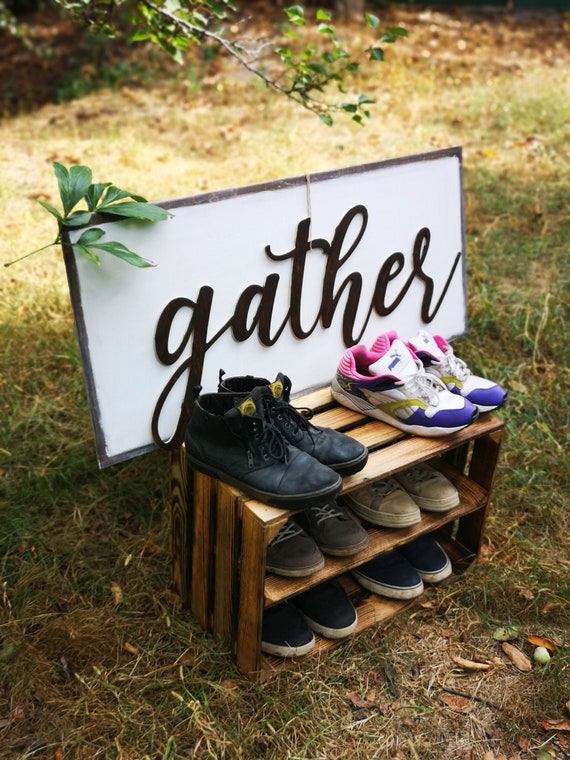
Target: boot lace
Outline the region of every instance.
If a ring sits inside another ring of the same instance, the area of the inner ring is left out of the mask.
[[[269,421],[262,422],[258,420],[255,420],[252,430],[256,449],[260,450],[263,460],[268,461],[272,460],[275,461],[287,462],[289,458],[288,450],[286,442],[279,430]],[[248,451],[248,456],[251,467],[253,464],[253,451],[250,447]]]
[[[275,403],[271,397],[267,396],[264,400],[264,406],[266,414],[269,419],[274,420],[279,427],[282,427],[296,439],[298,440],[306,434],[311,435],[311,428],[309,421],[313,415],[313,411],[308,408],[301,408],[297,409],[286,403]]]

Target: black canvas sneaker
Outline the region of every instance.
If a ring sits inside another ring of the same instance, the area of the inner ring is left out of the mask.
[[[261,644],[261,651],[268,654],[286,658],[299,657],[308,653],[314,648],[315,638],[302,613],[293,605],[285,601],[266,608],[263,614]]]
[[[332,580],[323,583],[293,598],[290,602],[303,613],[308,624],[312,630],[327,638],[336,639],[344,638],[355,631],[358,619],[357,613],[350,599],[338,581]]]
[[[338,506],[334,500],[325,505],[312,507],[300,513],[296,514],[295,519],[314,540],[323,553],[334,556],[351,556],[365,549],[368,545],[368,533],[346,510]]]
[[[343,477],[360,471],[366,464],[368,457],[367,448],[349,436],[333,429],[316,426],[308,422],[313,412],[309,409],[303,409],[303,414],[289,403],[291,387],[290,379],[280,372],[273,383],[267,379],[249,375],[225,378],[223,370],[220,370],[218,391],[236,394],[250,394],[254,388],[261,389],[264,407],[267,415],[291,445],[309,454],[323,464],[328,466]]]
[[[424,582],[433,583],[439,582],[452,575],[452,565],[448,556],[436,540],[430,535],[425,534],[398,548],[398,552],[404,557],[417,572]]]
[[[239,399],[228,393],[210,393],[196,396],[191,418],[185,434],[186,455],[189,466],[212,477],[217,478],[268,504],[283,508],[297,508],[325,504],[339,495],[343,482],[339,475],[307,453],[290,445],[264,413],[263,389],[255,388],[249,396]]]
[[[353,570],[353,575],[360,585],[377,594],[391,598],[403,600],[408,600],[420,595],[424,589],[422,580],[418,573],[404,557],[398,551],[394,550],[383,554]]]
[[[289,577],[300,577],[309,575],[323,568],[325,561],[323,555],[314,540],[293,520],[288,520],[267,548],[266,561],[266,569],[273,573]]]

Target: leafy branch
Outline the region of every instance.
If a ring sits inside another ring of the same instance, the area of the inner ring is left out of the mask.
[[[105,215],[141,221],[154,222],[166,220],[172,215],[163,209],[147,202],[145,198],[120,189],[111,183],[92,183],[92,173],[90,168],[80,165],[72,166],[68,169],[55,161],[53,167],[58,184],[62,210],[59,210],[45,201],[39,200],[40,205],[58,221],[58,232],[54,241],[5,264],[10,266],[31,256],[54,246],[64,246],[64,233],[88,225],[93,214]],[[83,256],[96,265],[100,264],[99,252],[105,252],[123,260],[129,264],[141,268],[154,266],[153,263],[133,252],[122,243],[115,241],[102,241],[105,232],[97,227],[88,227],[72,245],[75,252]],[[85,203],[86,208],[77,208],[80,203]]]
[[[301,5],[295,5],[283,10],[286,16],[281,42],[272,37],[254,38],[227,35],[227,26],[234,35],[241,25],[231,23],[237,10],[233,0],[136,0],[132,6],[134,29],[133,41],[151,41],[180,63],[192,43],[202,47],[212,45],[228,54],[250,73],[263,81],[265,85],[319,116],[329,127],[333,122],[332,113],[342,112],[360,124],[370,116],[369,105],[374,102],[363,93],[346,100],[346,84],[355,77],[364,59],[377,63],[384,62],[384,46],[407,36],[407,31],[399,27],[391,28],[380,34],[380,19],[372,14],[363,14],[367,27],[380,35],[372,44],[354,53],[344,43],[332,23],[332,16],[328,11],[317,10],[313,21],[309,22]],[[111,3],[106,0],[55,0],[85,23],[95,26],[111,36],[116,32],[116,17],[112,10],[121,5],[121,0]],[[342,96],[341,100],[330,100],[327,95],[330,85],[334,85]]]

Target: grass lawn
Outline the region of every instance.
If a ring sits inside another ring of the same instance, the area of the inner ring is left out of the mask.
[[[506,436],[480,561],[453,585],[428,589],[417,604],[378,629],[371,630],[265,684],[251,684],[237,670],[228,651],[196,625],[168,587],[167,454],[159,451],[102,471],[98,469],[63,263],[55,248],[1,271],[0,471],[0,758],[54,760],[182,760],[186,758],[446,760],[540,760],[570,758],[570,537],[568,428],[570,407],[568,309],[570,274],[570,15],[554,12],[404,10],[393,6],[386,20],[407,25],[410,37],[388,50],[386,64],[363,69],[360,87],[378,102],[365,129],[339,118],[332,129],[219,61],[174,71],[127,66],[122,85],[81,91],[73,101],[12,109],[0,123],[0,198],[3,220],[0,260],[3,264],[51,240],[56,230],[36,200],[59,204],[51,162],[88,164],[96,181],[110,181],[156,201],[461,145],[463,149],[467,243],[469,334],[458,351],[474,370],[498,381],[509,389],[510,403],[503,413]],[[558,650],[548,665],[521,672],[503,655],[496,630],[512,627],[512,643],[532,658],[528,635],[556,641]],[[474,673],[457,670],[449,654],[492,662],[489,671]]]

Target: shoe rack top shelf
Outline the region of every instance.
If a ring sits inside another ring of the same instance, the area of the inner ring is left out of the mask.
[[[503,421],[491,415],[484,415],[475,423],[461,431],[445,436],[434,438],[422,437],[405,433],[389,425],[340,406],[333,399],[329,388],[323,388],[290,401],[297,408],[309,407],[315,412],[310,422],[318,426],[335,428],[363,443],[370,451],[366,466],[359,473],[343,478],[343,494],[424,461],[432,459],[477,438],[485,436],[503,428]],[[281,524],[298,510],[284,510],[253,500],[247,500],[248,507],[263,525]],[[486,494],[473,498],[473,509],[477,508]],[[471,482],[469,488],[477,485]]]

